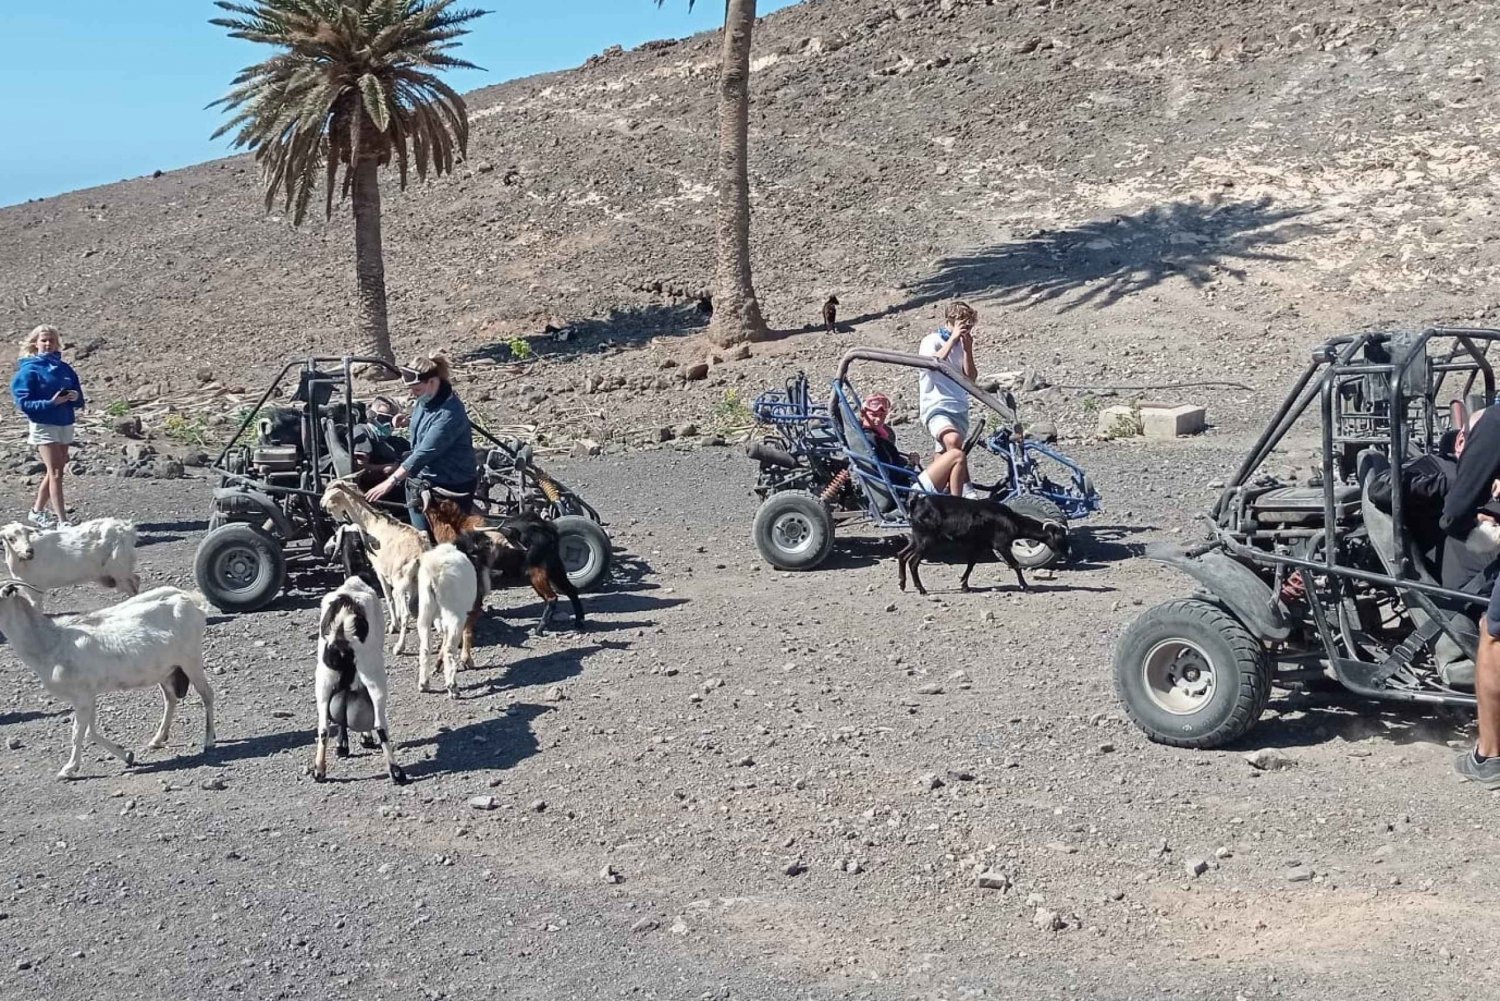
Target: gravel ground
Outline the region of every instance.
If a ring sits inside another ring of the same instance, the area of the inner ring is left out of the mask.
[[[527,592],[500,592],[475,671],[460,675],[462,699],[417,695],[414,657],[393,659],[392,731],[413,784],[392,787],[375,751],[332,762],[328,785],[311,782],[313,605],[334,578],[309,576],[272,611],[211,621],[209,661],[220,700],[218,748],[199,752],[200,703],[186,702],[170,746],[129,769],[91,749],[78,782],[59,783],[70,719],[8,651],[0,653],[0,755],[8,805],[0,814],[0,996],[11,998],[325,997],[714,998],[1286,998],[1483,996],[1500,981],[1483,939],[1482,908],[1497,892],[1490,798],[1452,779],[1446,742],[1466,737],[1466,719],[1299,697],[1279,698],[1240,749],[1189,753],[1148,744],[1116,706],[1107,667],[1114,637],[1141,608],[1186,591],[1185,581],[1135,556],[1146,542],[1194,531],[1191,519],[1250,436],[1236,427],[1186,442],[1079,447],[1109,506],[1079,532],[1073,565],[1022,595],[996,566],[975,573],[980,593],[958,594],[955,568],[932,567],[929,599],[897,591],[890,541],[851,532],[826,570],[794,576],[763,567],[749,542],[751,465],[733,449],[664,450],[558,463],[556,471],[604,511],[623,557],[615,586],[588,599],[591,630],[533,638],[520,630],[538,611]],[[83,479],[74,489],[87,511],[138,518],[146,579],[187,584],[210,484]],[[154,692],[105,698],[101,725],[129,747],[144,744],[160,710]],[[1260,773],[1244,760],[1258,747],[1281,748],[1293,765]],[[102,592],[82,589],[57,601],[59,610],[102,604]]]

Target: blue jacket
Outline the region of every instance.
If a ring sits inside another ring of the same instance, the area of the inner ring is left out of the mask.
[[[72,425],[75,421],[75,410],[84,408],[80,381],[72,368],[56,352],[23,357],[11,383],[11,390],[15,404],[32,423],[51,425]],[[60,391],[69,389],[79,392],[79,400],[70,403],[54,404],[51,399]]]
[[[473,447],[471,425],[464,407],[448,383],[444,382],[431,400],[418,400],[414,407],[409,429],[413,449],[401,464],[409,476],[421,475],[437,485],[455,489],[469,486],[477,480],[477,465]]]

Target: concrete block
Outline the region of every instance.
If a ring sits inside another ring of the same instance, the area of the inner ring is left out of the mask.
[[[1158,439],[1170,439],[1200,433],[1206,427],[1206,407],[1188,404],[1174,406],[1144,403],[1139,406],[1142,430],[1146,437]]]
[[[1117,438],[1134,436],[1141,433],[1142,427],[1140,416],[1136,410],[1129,406],[1116,405],[1105,408],[1099,412],[1097,430],[1099,436],[1105,438]]]

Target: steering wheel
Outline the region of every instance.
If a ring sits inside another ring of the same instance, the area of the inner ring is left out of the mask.
[[[971,432],[963,444],[962,450],[965,454],[969,454],[982,438],[986,427],[986,422],[984,418],[980,418],[975,427]]]

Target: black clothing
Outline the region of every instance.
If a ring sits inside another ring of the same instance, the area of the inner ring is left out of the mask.
[[[1492,501],[1492,484],[1500,474],[1500,406],[1488,408],[1467,436],[1463,454],[1457,465],[1456,476],[1448,491],[1441,518],[1441,527],[1450,537],[1463,540],[1474,525],[1478,511]]]

